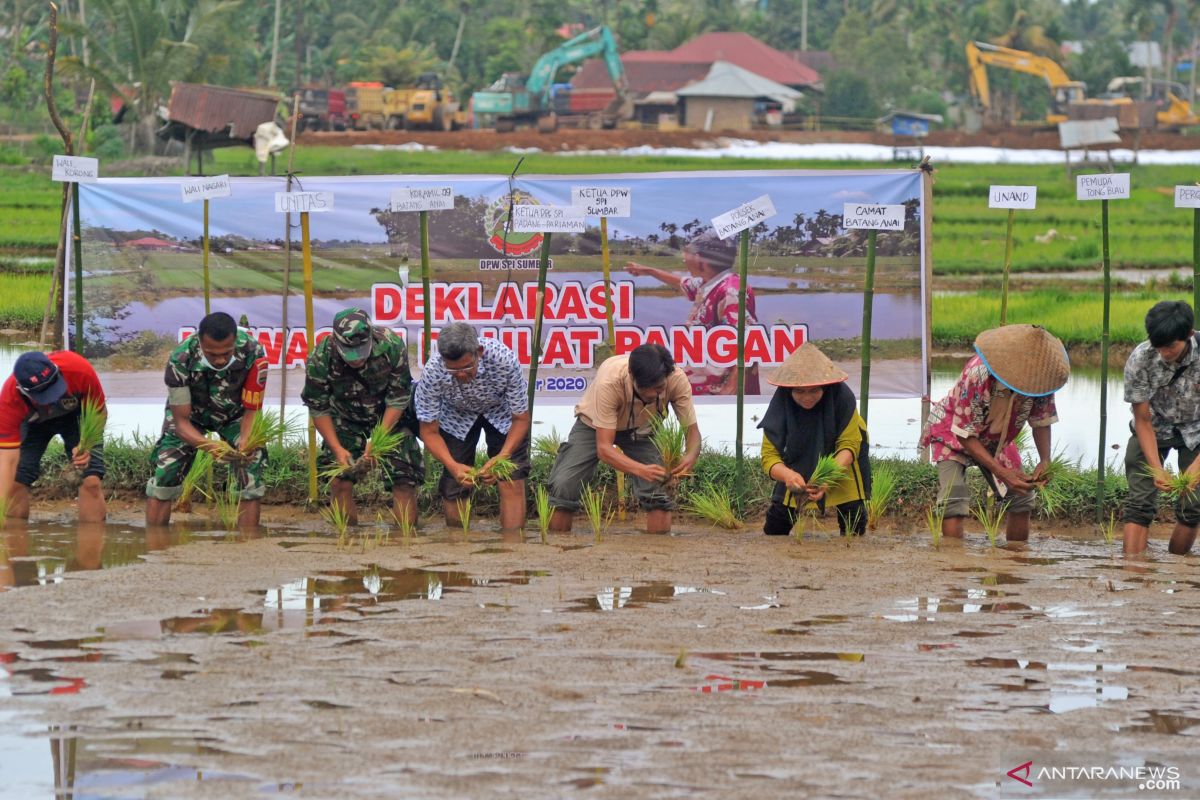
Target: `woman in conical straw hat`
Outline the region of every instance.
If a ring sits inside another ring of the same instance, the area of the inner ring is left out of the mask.
[[[768,381],[778,387],[759,427],[763,429],[762,462],[764,470],[776,483],[764,524],[764,534],[787,535],[805,506],[815,503],[822,512],[827,505],[836,506],[839,530],[862,535],[866,527],[865,501],[870,491],[870,472],[866,423],[857,412],[854,394],[844,383],[848,376],[811,342],[806,342],[789,356]],[[808,481],[819,459],[828,454],[846,471],[841,479],[829,485],[814,485]]]
[[[1053,395],[1070,377],[1069,359],[1061,341],[1038,325],[1014,324],[981,332],[975,340],[976,355],[967,361],[958,380],[945,397],[931,408],[920,445],[931,447],[931,456],[938,469],[939,485],[938,503],[944,508],[942,535],[962,538],[964,519],[970,512],[971,493],[966,481],[966,467],[978,465],[987,483],[1006,506],[1008,541],[1027,541],[1035,496],[1033,489],[1041,482],[1051,457],[1051,425],[1058,420]],[[1025,473],[1014,439],[1028,422],[1040,462],[1031,474]]]

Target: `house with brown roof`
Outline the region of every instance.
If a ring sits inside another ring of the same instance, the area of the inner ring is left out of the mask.
[[[725,63],[760,77],[775,85],[798,91],[821,91],[822,78],[819,73],[787,54],[775,49],[746,33],[734,32],[714,32],[701,35],[670,51],[630,51],[622,54],[621,59],[635,107],[635,119],[650,124],[680,119],[679,89],[711,79],[715,63]],[[603,61],[592,59],[584,63],[571,81],[571,93],[595,94],[591,105],[608,102],[616,95]],[[749,128],[752,115],[746,111],[743,97],[735,114],[721,113],[718,125],[736,123],[736,128]],[[697,120],[688,120],[689,125],[695,125]],[[729,71],[724,67],[717,72]]]

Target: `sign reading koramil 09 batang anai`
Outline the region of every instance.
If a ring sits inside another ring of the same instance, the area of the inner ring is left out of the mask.
[[[845,203],[902,207],[898,229],[877,230],[877,266],[891,277],[887,291],[876,290],[873,337],[889,341],[889,358],[872,362],[873,397],[918,397],[924,393],[925,329],[921,178],[917,170],[836,171],[763,171],[525,177],[491,176],[411,176],[303,177],[303,200],[277,205],[278,178],[230,178],[231,195],[210,206],[211,259],[215,276],[211,308],[245,318],[275,368],[303,366],[309,349],[295,283],[287,331],[282,328],[280,280],[286,259],[285,225],[276,210],[317,211],[309,218],[317,340],[326,335],[334,313],[351,305],[366,309],[376,324],[393,330],[411,344],[413,372],[419,373],[422,324],[428,306],[435,332],[450,321],[465,321],[514,349],[523,364],[530,364],[536,315],[539,252],[550,234],[539,396],[571,404],[592,378],[608,335],[599,216],[577,217],[578,187],[613,186],[638,199],[627,216],[607,219],[615,348],[620,355],[647,341],[664,345],[687,374],[700,401],[730,399],[739,348],[745,354],[747,395],[765,400],[775,389],[765,378],[805,340],[853,342],[859,337],[867,233],[844,226]],[[202,220],[180,200],[178,179],[104,179],[81,187],[81,215],[90,276],[84,284],[88,354],[121,354],[105,362],[137,373],[118,384],[143,397],[161,395],[159,352],[194,329],[205,312],[202,290],[193,277],[200,258]],[[719,239],[713,219],[765,195],[776,213],[743,220],[749,244],[745,338],[738,340],[738,234]],[[413,280],[402,285],[397,274],[421,264],[420,216],[394,196],[421,197],[423,187],[436,197],[453,197],[452,207],[427,215],[431,284]],[[857,363],[847,359],[846,372],[858,375]]]

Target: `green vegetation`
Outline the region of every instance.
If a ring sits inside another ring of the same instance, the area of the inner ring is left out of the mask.
[[[896,487],[896,475],[893,469],[882,465],[878,470],[873,471],[871,475],[871,496],[866,502],[868,518],[868,527],[872,530],[876,529],[879,521],[886,513],[891,504]]]
[[[537,515],[540,539],[542,544],[547,544],[548,536],[553,510],[550,503],[548,489],[542,484],[538,484],[534,490],[534,503]]]
[[[811,486],[828,488],[840,482],[847,475],[847,469],[837,462],[833,455],[824,455],[819,458],[806,483]]]
[[[973,514],[983,527],[991,547],[995,548],[997,544],[999,533],[1005,514],[1004,506],[999,503],[990,503],[986,501],[980,501],[973,507]]]
[[[695,489],[691,493],[686,509],[689,513],[713,523],[719,527],[731,530],[738,530],[741,526],[741,522],[733,508],[731,495],[728,489],[709,484]]]
[[[604,491],[589,485],[583,487],[580,499],[585,516],[593,532],[595,543],[602,543],[603,535],[607,530],[615,515],[615,510],[606,512],[605,495]]]
[[[79,438],[76,450],[81,454],[88,453],[102,444],[106,420],[106,413],[102,404],[90,398],[86,398],[81,405],[79,424]]]
[[[686,432],[673,415],[666,415],[651,418],[651,441],[659,453],[669,483],[674,470],[681,464],[686,451]]]

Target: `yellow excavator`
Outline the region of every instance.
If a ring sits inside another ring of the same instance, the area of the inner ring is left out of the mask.
[[[1071,80],[1061,65],[1051,59],[1028,52],[981,42],[969,42],[966,46],[966,54],[969,70],[970,90],[985,111],[992,107],[986,68],[991,66],[1040,77],[1045,80],[1052,93],[1051,109],[1046,116],[1046,123],[1051,124],[1066,121],[1068,106],[1073,103],[1114,106],[1128,105],[1135,101],[1129,97],[1113,97],[1101,99],[1089,99],[1086,95],[1086,86],[1083,82]],[[1186,101],[1167,91],[1155,116],[1159,127],[1179,127],[1200,124],[1200,118],[1195,115]]]

